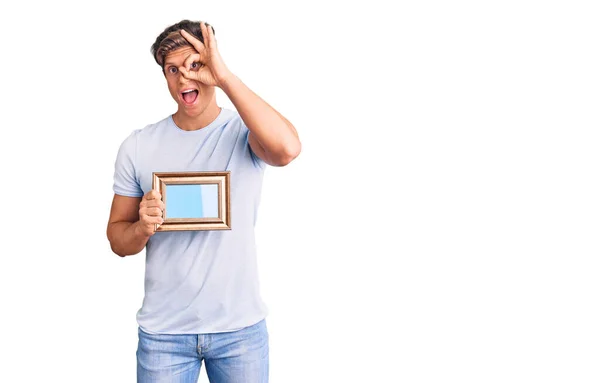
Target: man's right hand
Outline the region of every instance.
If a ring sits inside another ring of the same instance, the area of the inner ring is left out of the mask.
[[[141,233],[146,236],[152,236],[155,232],[155,224],[162,224],[164,221],[162,217],[165,206],[162,200],[161,194],[157,190],[152,190],[142,197],[139,207],[139,215],[138,228]]]

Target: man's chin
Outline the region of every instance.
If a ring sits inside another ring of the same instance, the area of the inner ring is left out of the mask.
[[[179,106],[179,110],[187,115],[192,116],[198,114],[201,109],[200,106],[201,105],[197,100],[194,104],[190,105],[184,103],[180,103]]]

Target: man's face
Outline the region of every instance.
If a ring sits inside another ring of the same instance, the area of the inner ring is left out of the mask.
[[[184,64],[184,62],[189,55],[197,53],[193,47],[183,47],[171,52],[165,57],[164,66],[164,71],[168,86],[171,95],[178,105],[178,110],[186,114],[191,117],[196,116],[202,113],[211,101],[214,96],[214,87],[206,85],[198,81],[187,79],[180,72],[178,68]],[[198,70],[199,64],[192,64],[188,70]]]

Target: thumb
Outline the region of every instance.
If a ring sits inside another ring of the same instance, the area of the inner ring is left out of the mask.
[[[191,79],[196,80],[196,79],[191,72],[187,70],[184,66],[182,66],[178,68],[179,70],[186,79]]]

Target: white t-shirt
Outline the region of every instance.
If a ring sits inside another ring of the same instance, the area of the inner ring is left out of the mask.
[[[264,171],[267,164],[252,152],[248,142],[248,129],[236,110],[222,108],[218,117],[206,127],[193,131],[185,131],[176,126],[171,116],[131,133],[121,145],[116,159],[113,190],[118,196],[141,197],[152,189],[152,172],[209,171],[230,171],[230,194],[231,230],[189,231],[174,231],[156,232],[146,244],[145,297],[136,317],[140,328],[148,333],[181,334],[196,334],[234,331],[258,322],[266,317],[268,310],[261,298],[258,276],[254,226],[256,222]]]

